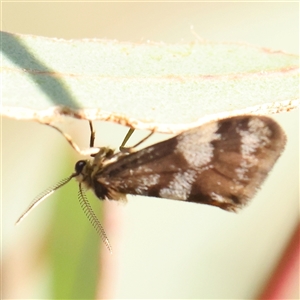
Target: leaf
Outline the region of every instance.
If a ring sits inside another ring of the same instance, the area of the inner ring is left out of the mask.
[[[244,113],[254,113],[265,114],[291,110],[299,106],[298,86],[299,56],[238,43],[221,43],[197,41],[189,44],[170,44],[147,42],[129,43],[107,40],[66,40],[1,32],[3,58],[1,70],[3,85],[1,114],[12,118],[36,120],[42,122],[55,121],[62,115],[83,119],[112,121],[139,129],[154,129],[159,132],[172,133],[197,126],[209,120]]]

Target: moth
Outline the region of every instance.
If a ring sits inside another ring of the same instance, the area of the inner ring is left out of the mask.
[[[92,160],[79,160],[75,165],[75,172],[38,196],[17,222],[21,221],[31,209],[73,178],[76,178],[79,183],[79,201],[88,218],[101,237],[107,247],[111,252],[111,247],[104,231],[97,217],[90,206],[84,191],[91,188],[100,200],[110,200],[121,201],[126,200],[126,194],[156,197],[205,204],[215,206],[227,211],[236,211],[246,205],[256,193],[285,147],[286,137],[281,127],[272,119],[266,116],[242,115],[209,122],[197,128],[188,130],[174,137],[147,147],[141,150],[136,150],[136,146],[149,137],[152,133],[132,148],[125,148],[123,143],[118,152],[106,147],[97,148],[97,153],[91,155]],[[90,121],[91,134],[90,147],[94,147],[95,133]]]

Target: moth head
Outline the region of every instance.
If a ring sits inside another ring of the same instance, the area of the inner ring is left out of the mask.
[[[75,168],[76,174],[81,174],[83,170],[87,163],[87,160],[80,160],[75,164]]]
[[[81,183],[81,182],[85,182],[87,179],[90,172],[91,174],[91,165],[89,161],[87,160],[79,160],[75,165],[75,177],[77,181]]]
[[[75,171],[74,176],[79,183],[83,183],[86,188],[88,189],[92,187],[93,185],[93,180],[92,179],[95,173],[102,169],[105,163],[110,162],[110,160],[114,155],[114,150],[111,149],[107,147],[101,147],[97,153],[90,156],[94,157],[90,160],[79,160],[75,165]]]

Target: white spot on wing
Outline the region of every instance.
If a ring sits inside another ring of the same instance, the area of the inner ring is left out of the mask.
[[[213,122],[195,129],[194,129],[182,134],[178,136],[178,144],[176,150],[180,152],[191,166],[198,167],[203,166],[207,164],[212,160],[214,147],[211,143],[212,141],[220,139],[221,135],[216,133],[218,129],[218,122]]]
[[[136,182],[138,183],[136,189],[135,187],[136,192],[140,194],[144,194],[145,191],[148,191],[148,188],[153,186],[157,184],[158,183],[160,178],[160,174],[148,174],[150,175],[140,176],[134,180],[136,184]]]
[[[181,173],[176,173],[173,179],[166,188],[162,188],[159,193],[160,197],[165,198],[177,200],[186,200],[189,196],[191,191],[192,185],[195,181],[197,173],[196,171],[192,170],[188,170],[188,171]]]
[[[257,149],[265,147],[266,145],[270,143],[270,136],[272,132],[265,123],[258,118],[251,118],[248,123],[248,130],[237,130],[241,137],[241,152],[243,159],[241,162],[240,167],[235,170],[239,180],[248,180],[249,178],[245,175],[249,169],[253,166],[257,165],[258,161],[254,153],[258,150]]]
[[[211,192],[210,195],[210,197],[214,200],[222,203],[223,202],[227,202],[225,198],[221,195],[214,192]]]
[[[249,129],[248,131],[243,130],[245,131],[240,130],[239,133],[241,136],[242,140],[241,147],[242,155],[246,157],[253,154],[257,149],[257,148],[261,148],[265,146],[270,143],[269,135],[270,136],[271,135],[271,131],[266,125],[266,124],[259,119],[258,118],[254,118],[249,121],[248,125]]]
[[[156,185],[159,181],[160,178],[160,174],[148,174],[150,175],[140,177],[139,180],[141,185],[151,186]]]

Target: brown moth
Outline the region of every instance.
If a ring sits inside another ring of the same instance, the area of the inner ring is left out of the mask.
[[[17,223],[26,216],[30,210],[56,190],[75,177],[79,183],[79,200],[84,211],[110,251],[111,247],[103,229],[86,198],[83,188],[92,189],[100,200],[126,200],[126,194],[149,196],[212,205],[228,211],[235,211],[243,207],[255,194],[270,171],[283,150],[286,142],[285,134],[279,125],[272,119],[265,116],[243,115],[210,122],[198,127],[184,132],[174,137],[137,151],[133,148],[124,148],[125,150],[115,153],[112,149],[104,147],[99,149],[92,160],[81,160],[76,163],[74,173],[40,195],[18,220]],[[90,147],[94,146],[94,133],[90,122],[91,132]]]

